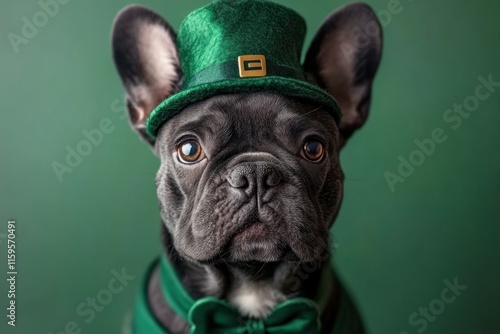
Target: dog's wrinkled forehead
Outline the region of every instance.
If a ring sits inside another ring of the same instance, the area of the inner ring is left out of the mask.
[[[318,136],[334,148],[338,139],[338,130],[335,120],[327,110],[323,107],[275,94],[263,93],[251,93],[249,94],[229,94],[216,96],[189,106],[164,125],[160,131],[157,139],[156,148],[160,156],[170,151],[175,145],[175,141],[187,134],[194,134],[207,146],[214,145],[237,139],[239,151],[256,150],[271,143],[298,140],[308,135]],[[207,151],[216,147],[206,147]]]

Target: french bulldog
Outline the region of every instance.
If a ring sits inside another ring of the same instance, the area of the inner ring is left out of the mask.
[[[339,154],[352,134],[364,124],[369,114],[372,85],[381,58],[382,40],[381,26],[371,8],[361,2],[342,7],[328,16],[315,35],[305,57],[304,66],[308,81],[326,90],[339,102],[343,116],[339,125],[324,107],[305,100],[267,92],[221,94],[189,105],[162,126],[154,139],[146,133],[146,118],[157,105],[180,89],[183,78],[174,29],[159,14],[140,6],[129,6],[119,13],[114,24],[112,36],[112,50],[116,66],[125,88],[130,123],[140,137],[146,141],[162,162],[155,178],[162,222],[162,239],[164,248],[187,292],[194,298],[214,296],[233,304],[244,317],[265,318],[278,303],[296,296],[312,298],[318,293],[321,268],[329,267],[329,231],[339,211],[342,199],[344,175],[339,160]],[[149,279],[147,291],[149,307],[157,320],[170,333],[189,333],[189,324],[174,312],[160,291],[159,272],[156,268]],[[327,310],[322,316],[322,332],[329,333],[339,320],[339,280],[335,279]],[[352,333],[364,333],[359,316],[354,309],[352,316],[358,324]],[[305,266],[316,269],[295,279]]]

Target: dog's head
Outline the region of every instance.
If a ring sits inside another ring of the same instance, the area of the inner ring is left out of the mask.
[[[330,15],[318,31],[306,56],[304,67],[309,81],[327,90],[339,103],[343,114],[340,126],[325,107],[299,99],[268,93],[243,93],[218,95],[190,105],[163,125],[154,140],[146,134],[145,123],[150,112],[163,100],[178,91],[183,79],[174,32],[170,25],[155,13],[142,7],[128,7],[118,15],[113,32],[113,52],[118,71],[125,86],[131,124],[162,160],[156,179],[162,219],[179,254],[189,260],[200,262],[223,260],[227,262],[255,261],[311,261],[320,259],[328,249],[328,230],[338,212],[342,196],[343,176],[339,161],[339,152],[353,132],[363,125],[368,116],[372,84],[381,56],[382,39],[380,25],[371,9],[364,4],[353,4],[342,8]]]

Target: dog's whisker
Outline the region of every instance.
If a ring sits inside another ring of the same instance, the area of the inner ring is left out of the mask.
[[[266,264],[265,262],[264,262],[258,271],[253,275],[252,276],[251,278],[250,276],[250,280],[251,280],[257,277],[260,272],[262,271]]]
[[[318,107],[312,110],[300,115],[299,118],[305,117],[306,116],[321,109],[323,107],[321,106]]]

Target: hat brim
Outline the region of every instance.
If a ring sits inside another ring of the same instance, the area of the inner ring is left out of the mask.
[[[180,112],[189,105],[220,94],[258,92],[278,93],[287,96],[301,98],[323,105],[329,109],[337,122],[339,123],[341,119],[341,112],[338,103],[331,95],[321,88],[307,82],[290,78],[274,76],[267,77],[236,79],[230,79],[198,85],[181,91],[167,98],[152,111],[147,120],[146,125],[146,130],[149,136],[155,139],[161,126],[169,119]]]

